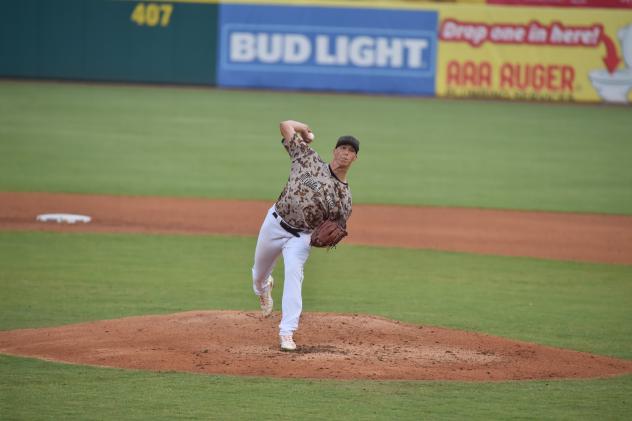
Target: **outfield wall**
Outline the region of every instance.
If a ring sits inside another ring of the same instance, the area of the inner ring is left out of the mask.
[[[0,76],[108,81],[203,84],[215,84],[215,61],[217,8],[217,4],[199,4],[97,0],[6,0],[3,4],[0,20]]]
[[[234,87],[354,92],[451,97],[493,98],[549,101],[630,103],[632,99],[632,9],[553,8],[488,6],[477,4],[411,6],[406,3],[354,3],[353,8],[334,1],[304,3],[262,2],[207,2],[203,0],[142,2],[130,0],[8,0],[0,17],[0,76],[93,80],[200,84]]]

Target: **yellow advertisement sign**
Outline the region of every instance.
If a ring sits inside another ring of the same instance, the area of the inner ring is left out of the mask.
[[[436,88],[438,96],[540,100],[549,101],[607,102],[629,104],[632,100],[632,11],[624,10],[534,8],[515,7],[439,6],[440,17]]]

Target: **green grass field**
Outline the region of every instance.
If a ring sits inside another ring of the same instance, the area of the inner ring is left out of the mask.
[[[261,199],[275,199],[287,177],[287,158],[280,144],[278,122],[290,118],[309,122],[317,136],[314,146],[322,156],[328,159],[338,135],[352,133],[362,141],[360,156],[350,175],[356,203],[387,203],[632,214],[632,171],[630,166],[632,122],[630,109],[622,107],[549,105],[543,104],[433,100],[427,99],[166,88],[0,82],[0,191],[39,191]]]
[[[274,200],[287,177],[287,158],[279,145],[278,122],[289,117],[310,122],[317,136],[315,147],[326,156],[336,136],[349,130],[363,141],[359,159],[350,176],[355,202],[438,205],[632,214],[631,119],[629,110],[621,107],[554,105],[287,93],[222,91],[206,89],[61,84],[0,81],[0,191],[41,191],[238,198]],[[0,355],[0,419],[552,419],[626,419],[632,411],[632,376],[604,379],[482,383],[291,380],[146,372],[77,366]],[[632,266],[562,262],[534,259],[344,245],[332,253],[315,250],[305,269],[304,310],[367,313],[415,323],[452,327],[632,360]],[[237,237],[100,234],[71,234],[0,231],[0,330],[49,326],[133,315],[167,313],[197,309],[257,309],[250,285],[250,269],[255,239]]]

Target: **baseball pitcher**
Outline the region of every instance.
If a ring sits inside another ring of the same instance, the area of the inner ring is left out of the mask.
[[[283,137],[282,142],[291,159],[291,165],[289,179],[275,204],[270,208],[261,226],[256,247],[252,271],[254,292],[258,296],[263,317],[269,316],[273,309],[272,289],[274,281],[271,275],[279,255],[283,255],[285,269],[282,302],[282,317],[279,327],[280,345],[282,351],[296,351],[293,333],[297,330],[302,309],[302,294],[303,268],[309,256],[311,247],[334,247],[346,234],[346,224],[352,212],[352,197],[347,181],[347,174],[359,151],[359,142],[354,136],[342,136],[337,140],[330,163],[325,162],[309,145],[315,137],[308,125],[297,121],[289,120],[280,123],[280,130]]]

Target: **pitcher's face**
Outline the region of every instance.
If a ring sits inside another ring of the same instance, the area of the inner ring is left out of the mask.
[[[352,146],[348,145],[342,145],[334,149],[334,160],[344,167],[349,167],[357,157],[355,150]]]

